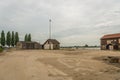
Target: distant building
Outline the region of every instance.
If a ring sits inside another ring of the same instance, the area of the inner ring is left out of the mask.
[[[60,43],[55,39],[48,39],[43,45],[43,49],[52,49],[53,50],[60,49]]]
[[[30,42],[20,41],[21,42],[17,42],[16,48],[19,49],[41,49],[43,47],[39,44],[41,43],[34,42]]]
[[[101,50],[120,50],[120,33],[116,33],[118,34],[112,34],[104,35],[101,39]]]

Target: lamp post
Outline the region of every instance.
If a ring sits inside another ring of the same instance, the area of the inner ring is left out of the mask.
[[[50,18],[49,21],[49,38],[51,42],[51,25],[52,20]],[[51,43],[50,41],[49,44],[49,48],[51,51]]]
[[[51,39],[51,24],[52,20],[50,18],[49,20],[49,39]]]

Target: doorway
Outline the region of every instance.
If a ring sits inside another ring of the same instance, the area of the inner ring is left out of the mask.
[[[109,43],[106,47],[107,50],[110,50],[111,43],[110,45]]]

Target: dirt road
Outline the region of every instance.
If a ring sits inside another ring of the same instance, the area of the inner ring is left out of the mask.
[[[102,61],[94,59],[101,56],[120,56],[120,52],[118,51],[109,51],[91,50],[58,50],[54,51],[44,50],[20,50],[19,51],[15,51],[5,52],[5,55],[1,55],[0,58],[0,80],[120,80],[120,68],[113,65],[108,65]]]

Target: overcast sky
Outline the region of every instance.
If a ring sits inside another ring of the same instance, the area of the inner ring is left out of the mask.
[[[49,19],[52,19],[52,38],[54,38],[60,41],[62,46],[78,45],[82,45],[86,44],[91,45],[99,45],[100,40],[99,40],[104,34],[119,33],[120,31],[120,0],[0,0],[0,31],[5,30],[5,32],[10,31],[18,31],[20,36],[20,40],[23,40],[25,34],[27,33],[31,33],[32,35],[32,40],[41,42],[42,44],[47,38],[48,40],[49,23]]]

